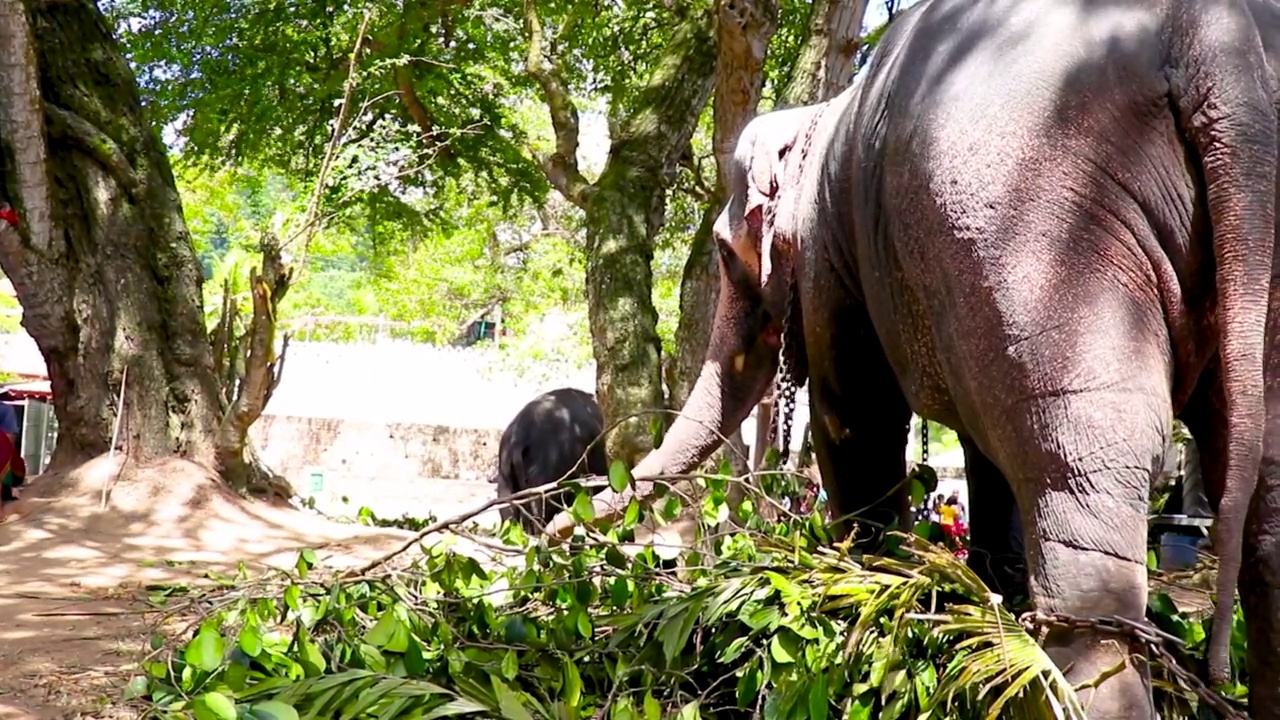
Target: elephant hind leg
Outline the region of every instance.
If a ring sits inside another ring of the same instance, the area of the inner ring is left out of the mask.
[[[965,458],[965,471],[969,491],[970,541],[968,564],[989,588],[1002,595],[1006,601],[1018,601],[1028,597],[1028,593],[1021,521],[1018,515],[1018,508],[1012,489],[999,469],[982,453],[971,439],[960,438]]]
[[[1145,387],[1134,377],[1128,387],[1112,385],[1103,390],[1064,393],[1020,403],[1001,412],[988,439],[994,446],[993,456],[1015,489],[1025,528],[1031,598],[1037,611],[1086,618],[1113,617],[1143,620],[1147,604],[1146,521],[1149,486],[1163,454],[1170,428],[1168,391],[1152,381]],[[1079,695],[1091,718],[1154,718],[1148,671],[1142,649],[1108,635],[1051,627],[1045,638],[1046,651],[1073,685],[1087,684]]]

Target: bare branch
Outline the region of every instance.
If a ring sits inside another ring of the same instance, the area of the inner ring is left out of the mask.
[[[282,245],[286,247],[300,241],[302,248],[297,261],[298,267],[304,267],[309,244],[317,231],[324,186],[342,138],[351,106],[351,99],[357,80],[356,70],[361,52],[364,47],[368,26],[372,18],[372,10],[366,8],[352,51],[339,114],[318,173],[303,224],[292,233]]]
[[[580,172],[577,157],[579,142],[579,116],[568,89],[554,61],[548,61],[544,56],[542,27],[536,9],[536,0],[524,0],[525,29],[529,42],[525,71],[539,84],[550,113],[557,147],[554,152],[540,159],[544,171],[553,187],[571,202],[580,207],[585,206],[592,186]]]

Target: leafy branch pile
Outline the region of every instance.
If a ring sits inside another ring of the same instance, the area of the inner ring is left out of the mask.
[[[744,502],[742,527],[716,535],[727,514],[725,480],[712,478],[701,508],[703,539],[671,570],[672,552],[628,542],[643,514],[636,507],[603,537],[554,549],[525,537],[519,527],[505,523],[496,539],[479,540],[503,558],[480,560],[454,535],[428,547],[408,566],[349,578],[323,572],[311,550],[300,552],[295,571],[253,583],[245,576],[199,601],[209,612],[174,647],[161,646],[127,688],[154,716],[223,719],[500,717],[515,720],[598,717],[622,720],[716,717],[815,718],[1068,718],[1085,716],[1065,680],[1034,641],[966,566],[945,550],[905,536],[892,557],[852,557],[846,548],[832,548],[817,516],[765,524]],[[1163,679],[1156,685],[1166,717],[1195,717],[1192,698]],[[1162,627],[1201,642],[1190,649],[1203,655],[1203,626],[1178,615],[1161,595]],[[654,512],[669,519],[680,511],[681,501],[671,492]]]

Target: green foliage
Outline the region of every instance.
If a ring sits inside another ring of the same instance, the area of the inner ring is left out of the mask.
[[[630,539],[644,513],[634,504],[600,542],[555,548],[527,539],[518,525],[504,524],[499,535],[517,556],[495,566],[456,551],[448,541],[427,547],[411,568],[341,580],[316,571],[313,551],[300,552],[295,571],[266,585],[243,576],[201,605],[220,608],[131,679],[125,694],[150,701],[159,716],[240,717],[400,718],[469,715],[511,718],[661,718],[738,717],[743,710],[777,718],[877,718],[1084,717],[1069,687],[1041,649],[966,566],[944,550],[907,537],[894,557],[855,557],[831,548],[818,517],[794,518],[773,525],[760,519],[747,499],[739,509],[742,529],[706,536],[678,572],[664,568],[677,555],[661,545],[625,551],[618,541]],[[699,513],[703,532],[729,518],[725,477],[712,477]],[[1203,624],[1187,619],[1157,594],[1152,611],[1202,654]],[[1190,702],[1157,671],[1162,708],[1186,710]],[[681,512],[680,499],[668,492],[652,512],[667,520]],[[631,482],[624,467],[610,470],[610,484]],[[583,491],[574,507],[591,505]]]

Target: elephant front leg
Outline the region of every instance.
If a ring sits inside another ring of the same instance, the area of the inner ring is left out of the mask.
[[[1006,601],[1020,601],[1028,597],[1023,534],[1018,508],[1013,492],[1003,474],[977,447],[971,439],[961,437],[970,502],[970,550],[967,563],[992,590],[1001,594]]]
[[[883,378],[860,385],[858,393],[842,394],[820,374],[811,377],[811,431],[814,453],[828,499],[835,537],[841,540],[855,530],[854,541],[869,550],[879,542],[885,529],[891,527],[906,531],[911,529],[908,517],[910,498],[905,481],[905,460],[910,411],[890,372],[886,383]]]

